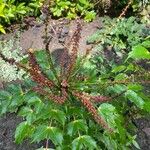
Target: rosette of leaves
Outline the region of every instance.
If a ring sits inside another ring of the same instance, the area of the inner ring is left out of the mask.
[[[78,49],[81,30],[81,25],[79,21],[77,23],[77,28],[70,40],[64,48],[64,52],[61,56],[59,66],[56,66],[49,50],[48,42],[47,40],[45,50],[41,51],[34,51],[31,47],[28,51],[28,63],[23,64],[7,57],[0,53],[2,59],[11,64],[15,64],[19,68],[21,68],[28,72],[30,78],[24,81],[23,85],[8,85],[7,89],[0,92],[0,110],[1,114],[8,112],[15,112],[20,116],[24,117],[24,121],[18,125],[15,135],[15,139],[18,144],[27,138],[30,138],[32,142],[38,142],[43,140],[47,140],[45,148],[49,149],[49,139],[54,143],[54,149],[69,149],[67,150],[94,149],[130,149],[130,146],[134,145],[135,147],[140,148],[136,142],[136,136],[128,131],[134,130],[134,126],[132,122],[133,116],[127,114],[134,110],[143,111],[149,111],[149,98],[147,95],[143,95],[142,86],[132,82],[130,75],[134,72],[138,71],[131,64],[115,67],[108,73],[99,74],[97,66],[91,61],[92,57],[89,49],[86,50],[86,54],[80,58],[78,55]],[[66,61],[67,57],[67,53],[71,54],[67,63]],[[126,80],[122,84],[122,79]],[[127,103],[132,104],[131,106]]]

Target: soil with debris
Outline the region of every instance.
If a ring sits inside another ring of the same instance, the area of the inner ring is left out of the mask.
[[[4,116],[0,119],[0,150],[35,150],[43,145],[37,144],[32,144],[28,141],[26,141],[19,145],[15,144],[14,139],[15,130],[17,125],[21,122],[22,122],[22,118],[17,117],[16,114],[8,114]]]
[[[15,144],[14,139],[14,135],[16,127],[22,120],[22,118],[17,117],[16,114],[6,114],[6,115],[0,118],[0,150],[37,150],[35,149],[42,147],[40,146],[44,146],[44,143],[36,144],[32,144],[28,141],[25,141],[23,144],[19,145]],[[30,25],[32,26],[27,28],[29,29],[22,31],[20,37],[20,42],[23,49],[23,52],[26,53],[26,50],[32,45],[33,50],[34,49],[44,49],[44,43],[43,45],[44,37],[44,25],[45,24],[41,23],[40,24],[35,22]],[[141,150],[150,150],[150,119],[146,119],[144,118],[142,119],[136,120],[136,124],[138,128],[137,139],[139,144],[141,148]],[[97,30],[98,29],[96,28],[101,26],[99,19],[96,19],[96,20],[90,23],[83,23],[79,51],[81,55],[85,53],[85,49],[89,48],[89,44],[88,46],[85,40]],[[61,34],[58,35],[60,42],[64,43],[65,39],[66,40],[67,36],[71,36],[76,27],[76,25],[74,21],[68,22],[67,21],[65,26],[62,26],[61,23],[65,20],[56,20],[58,21],[54,21],[49,24],[49,30],[52,24],[57,24],[58,29],[56,30],[61,30]],[[50,43],[50,48],[56,59],[56,61],[59,61],[60,56],[62,53],[63,48],[61,44],[59,44],[57,40],[53,39]],[[17,30],[12,34],[9,34],[4,37],[1,36],[0,39],[2,39],[11,38]],[[1,88],[3,86],[1,82],[0,83]]]

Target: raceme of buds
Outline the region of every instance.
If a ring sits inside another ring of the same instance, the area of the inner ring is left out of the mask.
[[[111,100],[111,98],[109,97],[103,96],[97,95],[99,96],[90,96],[90,99],[94,102],[106,102]]]
[[[29,54],[28,52],[29,56],[29,67],[30,67],[29,71],[32,79],[36,82],[42,86],[46,86],[50,88],[53,86],[54,86],[54,85],[53,81],[49,80],[46,76],[42,71],[39,65],[36,60],[33,50],[34,49],[29,49]]]
[[[77,28],[72,37],[70,42],[71,48],[71,52],[70,57],[71,61],[70,64],[67,69],[67,78],[70,76],[76,62],[77,58],[78,51],[79,47],[79,42],[81,37],[81,33],[82,27],[80,22],[78,20],[77,22]]]
[[[87,109],[92,115],[97,123],[99,124],[105,129],[111,132],[112,132],[112,129],[110,128],[109,127],[106,122],[105,122],[103,118],[101,118],[99,114],[97,112],[96,108],[95,108],[90,100],[89,95],[88,97],[86,93],[84,94],[85,93],[74,92],[73,94],[78,98]]]
[[[62,90],[62,94],[61,92],[62,96],[55,95],[50,93],[43,89],[43,87],[37,86],[39,87],[34,87],[31,89],[39,94],[44,96],[58,104],[63,104],[67,98],[67,94],[65,90],[63,88]]]

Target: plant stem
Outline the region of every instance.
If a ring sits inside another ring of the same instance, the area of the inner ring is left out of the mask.
[[[48,38],[48,28],[49,18],[49,14],[50,13],[46,14],[45,25],[45,35],[46,39],[45,37],[46,42],[45,46],[45,50],[47,54],[47,58],[48,60],[52,71],[59,84],[60,84],[59,77],[58,78],[57,73],[54,66],[52,59],[51,53],[49,49],[49,44],[51,39]]]
[[[49,146],[48,140],[47,138],[46,143],[46,150],[48,150],[48,144]]]

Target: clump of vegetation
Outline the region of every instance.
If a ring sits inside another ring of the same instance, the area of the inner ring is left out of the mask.
[[[31,0],[30,2],[24,1],[7,0],[0,0],[0,32],[5,33],[5,29],[4,28],[5,25],[9,25],[13,22],[17,20],[19,20],[23,19],[24,16],[35,16],[39,15],[40,9],[39,9],[42,5],[43,0]]]
[[[123,18],[120,19],[116,18],[110,19],[112,18],[106,17],[105,18],[101,18],[103,24],[103,28],[100,29],[89,38],[88,41],[90,43],[97,43],[97,49],[105,49],[105,48],[110,46],[118,55],[122,53],[125,53],[130,51],[132,47],[146,40],[150,32],[150,30],[145,24],[138,22],[136,18],[135,17]]]
[[[29,1],[21,0],[23,1],[11,0],[0,0],[0,32],[5,33],[5,26],[9,25],[15,21],[21,20],[26,16],[32,16],[39,17],[44,9],[43,7],[48,6],[49,8],[48,12],[49,11],[51,11],[52,15],[56,17],[66,17],[70,19],[74,19],[78,17],[79,16],[83,17],[86,21],[91,21],[95,18],[96,14],[94,11],[93,4],[88,1],[90,0],[81,0],[73,2],[70,0],[65,0],[67,1],[61,0],[57,0],[50,2],[52,1],[46,0],[48,1],[40,0],[33,0]]]
[[[94,5],[88,0],[81,0],[77,1],[67,0],[63,1],[65,0],[56,0],[52,6],[51,5],[51,10],[53,15],[59,17],[66,17],[70,19],[75,19],[78,15],[82,17],[87,21],[91,21],[95,18],[96,14],[93,9],[94,7]]]
[[[102,16],[105,14],[109,15],[110,16],[118,16],[119,13],[120,15],[121,10],[128,5],[129,5],[129,9],[126,14],[128,15],[126,16],[134,16],[138,17],[136,16],[142,17],[142,21],[148,23],[149,21],[149,17],[148,15],[150,11],[149,12],[150,2],[147,0],[119,0],[121,1],[114,0],[116,1],[110,0],[93,0],[94,5],[95,7],[95,9],[101,17]]]
[[[2,51],[2,55],[3,55],[8,58],[12,58],[16,60],[16,62],[20,62],[21,61],[27,57],[28,56],[21,53],[22,49],[19,44],[19,37],[17,37],[14,39],[4,40],[0,41],[0,48]],[[0,81],[7,82],[14,81],[18,79],[21,80],[23,79],[23,76],[25,76],[26,72],[22,70],[23,69],[18,70],[17,66],[13,64],[11,66],[8,62],[4,61],[1,57],[0,59],[0,69],[1,67],[0,74]]]

